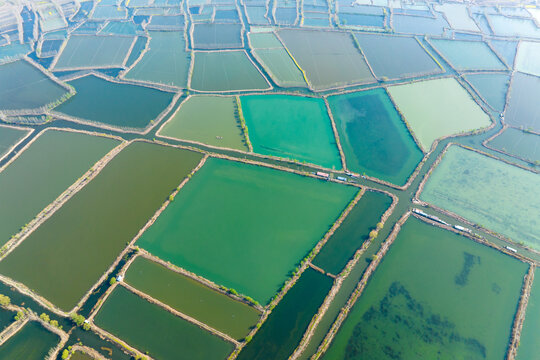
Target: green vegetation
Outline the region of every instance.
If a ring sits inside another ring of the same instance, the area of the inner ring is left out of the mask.
[[[233,97],[211,96],[201,96],[195,95],[188,98],[181,104],[178,110],[167,122],[160,131],[159,135],[185,140],[199,142],[210,145],[219,147],[235,149],[244,151],[248,150],[245,139],[239,124],[239,116],[238,111],[235,107],[235,101]]]
[[[0,229],[0,245],[4,244],[44,208],[54,200],[103,156],[120,143],[116,140],[79,133],[49,130],[39,136],[28,149],[24,152],[0,174]]]
[[[51,103],[59,99],[67,93],[67,90],[52,80],[31,64],[23,60],[18,61],[6,64],[0,66],[0,110],[35,109]],[[0,148],[0,156],[2,155]]]
[[[284,158],[315,164],[328,168],[341,169],[341,161],[329,117],[323,99],[285,95],[254,95],[241,97],[241,108],[248,129],[254,152]]]
[[[348,169],[359,174],[364,174],[399,185],[404,185],[422,159],[423,154],[417,145],[384,89],[377,89],[343,95],[333,96],[328,99],[334,118],[347,164]]]
[[[97,123],[116,127],[134,129],[141,129],[146,127],[164,111],[174,98],[174,93],[171,93],[149,88],[126,84],[114,83],[95,76],[90,75],[68,82],[77,90],[77,94],[68,101],[59,106],[54,110],[70,116]]]
[[[244,337],[257,322],[261,314],[256,309],[205,286],[194,280],[169,270],[164,267],[140,256],[135,260],[126,273],[126,282],[143,292],[165,303],[179,311],[200,321],[220,331],[228,334],[240,340]],[[236,296],[237,292],[232,288],[230,292]]]
[[[469,220],[508,237],[517,242],[522,242],[536,249],[540,249],[540,224],[532,214],[538,214],[540,210],[540,197],[534,196],[540,187],[540,177],[534,173],[505,163],[481,154],[452,145],[447,151],[442,161],[433,172],[420,195],[420,199],[457,214]]]
[[[528,265],[456,234],[430,225],[415,218],[409,218],[341,327],[323,359],[393,359],[396,353],[402,359],[491,359],[504,358],[523,279]]]
[[[68,310],[74,306],[103,273],[107,270],[114,260],[161,205],[173,189],[188,175],[201,159],[202,155],[194,152],[142,142],[135,142],[123,150],[103,169],[101,173],[58,210],[7,257],[0,264],[0,272],[22,282],[63,309]]]
[[[322,237],[357,192],[356,188],[326,182],[268,168],[218,159],[210,158],[183,188],[175,199],[139,240],[137,244],[159,257],[224,286],[235,289],[240,293],[250,296],[265,305],[288,277],[289,273]]]
[[[474,101],[468,92],[453,78],[445,78],[443,79],[430,80],[400,85],[392,86],[388,88],[389,93],[411,129],[423,150],[427,152],[431,149],[433,142],[441,137],[455,135],[489,126],[491,122],[488,116]]]
[[[96,324],[115,335],[123,339],[129,344],[157,359],[192,360],[223,359],[233,350],[233,345],[202,329],[137,296],[120,285],[114,290],[98,313],[95,319]]]

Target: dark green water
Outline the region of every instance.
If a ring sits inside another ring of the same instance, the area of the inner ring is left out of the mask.
[[[77,94],[56,108],[55,111],[79,118],[99,123],[124,128],[144,128],[160,114],[172,101],[174,94],[150,88],[133,85],[113,83],[92,75],[90,75],[68,82],[76,89]]]
[[[70,310],[109,266],[127,244],[161,205],[172,191],[201,159],[201,155],[193,152],[141,142],[137,142],[130,145],[114,158],[100,174],[72,198],[50,218],[35,231],[12,253],[0,263],[0,272],[24,283],[65,310]]]
[[[465,76],[466,80],[470,82],[473,86],[494,110],[501,112],[503,111],[506,101],[507,92],[510,81],[510,76],[506,74],[494,73],[488,73],[484,74],[478,73],[480,74],[472,74]]]
[[[287,279],[290,273],[324,235],[357,192],[356,188],[309,178],[268,168],[219,159],[210,158],[185,186],[158,219],[136,243],[157,256],[224,286],[235,289],[239,292],[252,297],[265,305]]]
[[[423,157],[423,153],[418,147],[384,89],[374,90],[330,97],[329,101],[349,169],[354,172],[371,176],[399,185],[405,184],[407,180]]]
[[[366,192],[337,230],[314,259],[313,263],[328,272],[335,275],[339,274],[347,263],[355,253],[369,237],[369,232],[375,228],[381,217],[393,201],[388,195],[377,192],[366,191]]]
[[[300,341],[311,320],[324,300],[333,283],[333,279],[309,268],[302,275],[298,281],[275,308],[254,338],[242,351],[238,357],[239,360],[253,360],[266,359],[271,360],[288,359]]]
[[[49,332],[38,323],[34,321],[30,321],[20,330],[3,344],[0,348],[0,359],[43,360],[48,353],[50,349],[57,345],[59,338],[56,334]]]
[[[516,360],[536,360],[540,359],[540,353],[539,349],[540,339],[540,271],[537,267],[535,271],[535,276],[531,292],[526,311],[526,317],[524,322],[517,355]]]
[[[118,141],[107,138],[62,131],[49,130],[41,134],[37,140],[0,174],[0,229],[0,245],[5,243],[44,208],[54,200],[103,156],[114,147],[120,145]]]
[[[77,351],[73,353],[69,359],[72,360],[93,360],[95,359],[91,356],[87,354],[82,352]]]
[[[251,327],[256,324],[261,314],[254,308],[211,289],[196,281],[168,269],[143,257],[139,257],[132,264],[126,274],[126,281],[132,286],[174,308],[179,311],[200,321],[218,330],[228,334],[240,340],[247,335]]]
[[[349,314],[323,359],[504,359],[513,320],[517,307],[523,277],[527,269],[527,265],[517,260],[451,232],[430,225],[415,218],[409,218],[368,284],[364,292]]]
[[[4,309],[0,309],[0,332],[2,331],[14,321],[14,319],[15,313]]]
[[[101,327],[124,340],[132,346],[156,359],[193,360],[224,359],[233,349],[233,345],[196,326],[137,296],[119,285],[109,297],[95,318],[96,324]]]
[[[68,91],[50,79],[34,66],[23,60],[18,61],[6,64],[0,66],[0,110],[31,109],[41,107],[58,99]]]

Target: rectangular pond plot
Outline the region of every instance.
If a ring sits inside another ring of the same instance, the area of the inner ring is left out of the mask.
[[[308,267],[297,282],[274,309],[253,339],[240,353],[238,357],[239,360],[287,360],[302,338],[311,320],[323,302],[333,283],[333,279]]]
[[[359,358],[389,360],[396,354],[402,359],[501,359],[505,356],[515,312],[518,304],[523,277],[527,269],[527,265],[513,258],[454,233],[428,224],[411,216],[406,222],[338,332],[323,359],[336,359]]]
[[[215,22],[228,23],[240,23],[240,18],[237,10],[235,9],[229,9],[231,10],[224,9],[222,10],[216,9],[214,20]]]
[[[514,63],[514,59],[517,51],[518,41],[497,40],[491,39],[490,43],[492,47],[506,62],[511,68]]]
[[[37,68],[32,65],[28,62],[23,60],[8,63],[0,66],[0,110],[35,109],[54,102],[59,99],[68,92],[65,88],[56,83]]]
[[[281,48],[263,49],[258,49],[253,51],[254,55],[268,73],[277,84],[282,87],[306,87],[307,85],[301,72],[285,49],[282,46]]]
[[[444,13],[445,16],[450,25],[453,29],[467,31],[476,32],[480,32],[480,30],[474,21],[469,15],[467,4],[453,3],[446,3],[442,4],[433,5],[436,11]]]
[[[250,32],[248,35],[250,46],[253,50],[262,49],[270,49],[283,48],[283,46],[279,40],[276,36],[274,32]]]
[[[385,15],[356,14],[346,13],[339,13],[339,21],[341,25],[349,27],[354,27],[377,28],[385,28]]]
[[[123,67],[126,59],[136,38],[129,36],[110,36],[88,35],[71,35],[68,40],[63,50],[60,54],[54,66],[54,70],[58,71],[85,68],[102,68]]]
[[[246,90],[259,90],[268,89],[270,86],[264,77],[251,61],[243,50],[237,51],[199,52],[194,52],[194,63],[192,76],[190,80],[190,87],[197,90],[204,91],[220,92]]]
[[[508,17],[501,15],[487,15],[487,19],[494,34],[502,36],[515,37],[519,37],[540,38],[540,30],[532,19],[528,19]]]
[[[150,41],[148,45],[148,50],[134,67],[129,70],[123,77],[127,79],[152,82],[179,87],[186,87],[188,78],[189,69],[191,58],[191,53],[187,51],[183,32],[171,32],[149,31]]]
[[[43,209],[54,200],[74,182],[93,166],[96,162],[114,147],[120,144],[117,140],[71,132],[48,130],[42,134],[12,163],[0,173],[0,228],[0,244],[4,244]]]
[[[393,14],[391,22],[394,32],[399,33],[426,35],[433,35],[440,36],[444,34],[444,29],[450,27],[441,14],[437,18]]]
[[[177,185],[188,175],[201,159],[202,155],[189,151],[142,142],[135,142],[122,151],[102,170],[100,174],[69,200],[0,263],[0,270],[4,275],[9,276],[25,284],[64,310],[70,310],[109,267],[118,255],[158,209]]]
[[[128,84],[115,83],[93,75],[89,75],[68,82],[76,89],[77,94],[64,103],[54,109],[56,111],[80,119],[95,123],[121,128],[134,129],[143,129],[156,119],[169,105],[176,94],[151,88]]]
[[[277,32],[299,67],[304,70],[311,86],[316,90],[324,90],[338,87],[371,82],[375,81],[364,58],[356,48],[350,33],[325,31],[284,29]]]
[[[385,78],[390,79],[411,77],[442,72],[442,70],[433,58],[424,49],[414,37],[394,36],[360,33],[353,33],[362,51],[374,72],[377,77],[383,79]]]
[[[296,22],[298,16],[297,12],[296,7],[277,7],[274,11],[274,19],[277,25],[294,25]]]
[[[388,91],[393,101],[405,119],[424,152],[430,151],[434,142],[440,137],[449,136],[471,131],[489,126],[491,122],[489,117],[455,78],[444,78],[388,87]]]
[[[35,321],[30,321],[21,329],[6,341],[0,348],[0,358],[7,359],[41,360],[47,358],[49,351],[57,345],[60,340],[58,335],[51,333]]]
[[[19,128],[6,127],[0,126],[0,160],[18,143],[27,135],[28,135],[29,131],[25,129]]]
[[[370,231],[375,229],[382,216],[390,206],[392,202],[392,198],[385,194],[377,192],[367,191],[365,193],[348,215],[340,226],[312,261],[313,264],[334,275],[338,275],[355,253],[369,237]]]
[[[258,310],[244,303],[235,300],[204,285],[197,281],[168,269],[143,257],[138,257],[129,268],[126,274],[126,282],[139,290],[185,314],[198,320],[213,328],[240,340],[248,334],[251,327],[257,323],[261,314]]]
[[[160,130],[158,135],[184,140],[203,143],[209,145],[222,148],[229,148],[244,151],[249,150],[241,127],[236,106],[236,102],[234,97],[213,96],[199,96],[195,95],[188,98],[181,104],[179,109],[174,114]]]
[[[242,37],[242,25],[240,24],[203,23],[193,24],[193,48],[206,50],[236,48],[242,48],[243,44]]]
[[[126,19],[128,14],[127,13],[127,9],[118,6],[114,6],[104,5],[106,6],[97,5],[92,14],[91,15],[91,19],[103,20],[101,19],[110,20],[119,20]]]
[[[540,187],[540,178],[537,174],[505,163],[487,156],[456,146],[451,146],[446,152],[442,161],[435,169],[425,185],[420,197],[424,201],[459,215],[486,228],[499,233],[517,242],[521,242],[535,249],[540,249],[540,223],[534,214],[538,214],[540,210],[540,197],[534,196]]]
[[[536,268],[535,275],[526,311],[526,315],[521,333],[519,346],[516,358],[518,360],[537,360],[539,355],[538,348],[540,341],[540,272],[539,268]]]
[[[161,16],[157,15],[152,17],[147,27],[148,30],[168,30],[183,31],[185,24],[185,20],[184,15],[173,15]]]
[[[540,91],[540,78],[538,77],[517,72],[515,72],[511,81],[509,98],[505,113],[504,122],[512,126],[534,131],[540,134],[540,114],[538,111],[538,95]]]
[[[233,344],[227,342],[192,323],[176,316],[164,309],[134,294],[122,286],[118,286],[107,299],[95,318],[95,323],[102,328],[123,340],[143,353],[147,353],[155,359],[188,360],[226,359],[234,348]]]
[[[357,192],[357,188],[322,181],[268,168],[236,162],[210,158],[185,186],[175,199],[138,241],[137,245],[148,250],[153,254],[180,267],[253,298],[262,304],[267,304],[289,276],[290,272],[324,235]]]
[[[251,6],[245,5],[245,9],[248,20],[250,24],[263,25],[269,24],[270,22],[268,18],[266,17],[267,9],[265,6]]]
[[[64,41],[65,40],[59,39],[57,40],[45,40],[42,42],[39,54],[40,57],[43,58],[55,56],[59,51]]]
[[[119,35],[131,35],[135,36],[144,33],[144,31],[140,25],[138,25],[131,21],[110,21],[104,26],[100,32],[100,34]]]
[[[502,114],[506,103],[507,93],[510,82],[510,75],[503,73],[479,73],[475,74],[468,74],[463,77],[471,84],[473,88],[489,107]]]
[[[521,72],[533,75],[540,76],[540,43],[534,42],[525,41],[521,41],[518,48],[517,55],[515,61],[515,69]]]
[[[402,119],[384,89],[378,89],[330,97],[329,102],[345,157],[348,169],[358,174],[365,174],[400,186],[405,184],[423,157],[422,150],[418,147]]]
[[[323,99],[299,96],[281,95],[254,95],[241,97],[242,112],[249,131],[249,138],[253,145],[253,151],[257,153],[300,161],[319,165],[327,168],[342,169],[341,160],[328,113]]]
[[[480,41],[459,40],[439,39],[432,38],[428,40],[442,56],[446,60],[457,70],[506,70],[506,66],[489,47],[486,42]]]
[[[512,128],[507,128],[499,135],[488,143],[488,146],[504,152],[518,158],[526,160],[532,163],[540,162],[540,135],[538,135]]]
[[[7,62],[9,62],[23,58],[26,55],[33,51],[32,50],[31,46],[28,44],[13,43],[9,45],[5,45],[0,47],[0,64]]]

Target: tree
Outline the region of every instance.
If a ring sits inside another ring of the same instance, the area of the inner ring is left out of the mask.
[[[50,316],[45,313],[43,313],[40,315],[40,319],[41,319],[45,322],[49,323],[50,321]]]
[[[115,277],[114,276],[110,278],[109,284],[112,285],[116,283],[117,281]]]
[[[57,320],[51,320],[50,323],[50,325],[55,326],[53,327],[59,328],[59,324]]]
[[[72,321],[78,326],[82,326],[84,324],[85,320],[84,316],[74,313],[71,316]]]
[[[383,228],[384,224],[382,222],[378,222],[380,223],[377,223],[377,230],[379,230]]]
[[[65,348],[62,352],[61,359],[64,360],[68,359],[69,355],[69,351],[66,349]]]
[[[378,232],[377,230],[373,230],[371,231],[370,231],[369,235],[370,239],[374,239],[376,236],[377,238]]]
[[[24,313],[22,311],[18,311],[14,318],[16,321],[22,319],[24,317]]]
[[[88,322],[84,322],[83,325],[83,330],[87,331],[90,330],[91,327],[89,323]]]
[[[6,306],[10,304],[10,298],[8,296],[1,294],[0,295],[0,306]]]

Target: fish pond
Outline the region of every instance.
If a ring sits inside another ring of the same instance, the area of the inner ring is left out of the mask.
[[[37,322],[33,321],[29,321],[26,325],[6,341],[0,348],[0,358],[5,359],[41,360],[46,358],[50,350],[57,345],[60,339],[57,335],[50,332],[43,327]]]
[[[527,269],[526,264],[454,233],[430,225],[413,217],[408,219],[341,327],[325,355],[324,359],[441,359],[499,359],[504,358],[520,294],[523,277]]]
[[[247,145],[239,121],[236,106],[236,102],[234,97],[213,96],[202,96],[196,95],[188,97],[174,114],[160,130],[158,135],[184,140],[202,143],[221,148],[229,148],[244,151],[248,151]]]
[[[199,52],[194,52],[194,64],[192,76],[190,80],[190,87],[197,90],[206,91],[231,91],[264,89],[268,89],[270,86],[264,77],[251,61],[243,50],[237,51]]]
[[[327,182],[269,168],[218,159],[210,158],[185,186],[151,227],[142,235],[137,244],[159,257],[224,286],[235,289],[240,293],[250,296],[263,305],[267,303],[290,275],[290,273],[324,235],[357,192],[357,188]]]
[[[537,174],[505,163],[479,153],[456,146],[451,146],[446,152],[443,159],[433,172],[420,195],[420,199],[461,216],[509,238],[516,242],[521,242],[535,249],[540,249],[540,222],[538,217],[530,214],[540,214],[540,197],[534,196],[540,187],[540,178]]]
[[[340,140],[349,170],[360,174],[364,174],[400,185],[405,184],[424,155],[416,144],[407,127],[384,89],[371,90],[329,97],[329,102],[335,121]]]
[[[249,138],[253,145],[253,152],[315,164],[328,168],[341,169],[341,161],[329,116],[323,99],[299,96],[281,95],[256,95],[241,97],[242,112],[249,132]]]
[[[340,226],[312,261],[313,264],[334,275],[338,275],[355,253],[369,237],[370,231],[375,229],[382,216],[392,203],[392,198],[383,193],[367,191],[347,216]]]
[[[512,79],[510,87],[510,92],[507,107],[505,113],[504,122],[512,126],[534,131],[540,134],[540,114],[538,111],[537,95],[540,91],[540,77],[515,72]]]
[[[156,359],[190,360],[225,359],[233,349],[233,345],[187,321],[174,315],[166,310],[134,294],[122,286],[118,286],[107,299],[95,318],[95,323],[99,326],[124,340],[132,346]]]
[[[120,143],[117,140],[79,133],[50,130],[46,130],[34,142],[0,173],[0,238],[0,245],[4,244],[43,209],[52,202],[63,192],[87,171],[102,157]]]
[[[150,38],[147,51],[143,53],[142,58],[123,77],[131,80],[145,81],[184,88],[187,84],[191,57],[191,53],[186,50],[186,44],[183,32],[171,32],[149,31]]]
[[[72,309],[85,293],[108,268],[119,254],[167,198],[173,189],[188,175],[201,159],[202,155],[194,152],[142,142],[135,142],[123,150],[88,184],[68,201],[0,263],[1,273],[22,282],[64,310]],[[35,268],[41,269],[36,273]]]
[[[538,350],[538,344],[540,344],[540,270],[536,267],[534,281],[532,287],[526,310],[526,314],[520,338],[520,344],[518,350],[516,360],[540,360],[540,354]]]
[[[67,90],[52,80],[39,70],[28,62],[23,60],[8,63],[0,66],[0,110],[35,109],[54,102],[67,93]]]
[[[76,89],[77,94],[56,108],[55,111],[80,119],[109,126],[132,129],[143,129],[154,121],[169,105],[176,94],[146,87],[112,82],[93,75],[89,75],[68,82]]]
[[[488,143],[489,146],[509,154],[512,156],[532,162],[540,162],[540,135],[530,133],[513,128],[507,128],[499,135]]]
[[[251,327],[257,323],[261,315],[258,310],[242,302],[236,300],[206,286],[197,281],[168,269],[161,265],[143,257],[138,257],[129,268],[126,274],[126,282],[139,290],[185,314],[206,324],[213,328],[230,335],[240,340],[248,334]]]
[[[376,82],[364,58],[356,48],[351,34],[343,32],[338,32],[311,30],[280,29],[278,35],[299,67],[304,70],[311,87],[317,91],[356,84]]]
[[[242,48],[243,44],[242,39],[242,24],[206,23],[195,23],[193,30],[193,48],[206,50],[236,48]]]
[[[500,73],[478,73],[474,74],[468,74],[463,77],[471,84],[473,88],[484,101],[493,109],[500,113],[503,112],[505,106],[508,89],[510,81],[510,77],[508,74]]]
[[[439,137],[456,135],[489,126],[491,122],[490,118],[474,100],[468,92],[453,78],[444,78],[442,79],[430,80],[388,87],[388,91],[397,107],[401,112],[417,140],[424,151],[428,152]]]
[[[252,341],[243,349],[238,357],[239,360],[287,360],[302,338],[311,320],[323,302],[333,283],[332,278],[308,267],[294,286],[286,294],[264,323]]]
[[[429,41],[455,69],[460,70],[506,70],[506,66],[489,47],[484,41],[453,40],[432,38]]]
[[[517,56],[515,60],[515,69],[521,72],[533,75],[540,76],[540,67],[539,63],[540,57],[540,44],[536,42],[521,41],[518,49]]]
[[[6,127],[0,126],[0,159],[2,159],[11,149],[13,147],[18,143],[26,136],[30,133],[28,130],[20,128]]]
[[[69,358],[69,360],[95,360],[93,357],[83,352],[77,351],[75,351]]]
[[[68,70],[84,68],[102,68],[123,67],[136,38],[132,36],[106,35],[108,36],[88,35],[71,35],[54,66],[54,71]]]
[[[363,33],[354,33],[355,38],[371,66],[375,74],[379,78],[405,78],[415,76],[443,72],[437,63],[424,49],[414,37],[396,36],[383,35]]]

